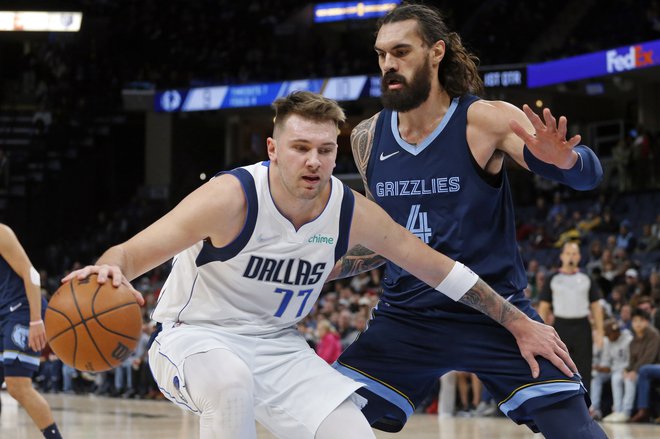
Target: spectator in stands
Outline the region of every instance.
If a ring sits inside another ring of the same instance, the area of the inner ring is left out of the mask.
[[[606,183],[609,187],[612,174],[616,172],[618,183],[617,185],[619,192],[623,193],[631,189],[632,185],[631,168],[632,164],[632,147],[633,137],[629,132],[623,139],[622,138],[612,150],[612,152],[614,167],[611,172],[610,171],[606,177]]]
[[[550,222],[556,222],[556,217],[560,215],[563,219],[566,217],[568,210],[566,204],[563,202],[562,197],[560,192],[555,192],[553,196],[553,203],[548,212],[547,221]]]
[[[462,417],[469,417],[475,411],[481,400],[482,385],[476,374],[467,372],[462,372],[458,371],[456,376],[456,380],[459,396],[460,406],[457,412],[457,416]]]
[[[532,259],[528,262],[526,271],[528,283],[531,284],[535,283],[535,280],[536,274],[540,269],[540,265],[537,259]]]
[[[611,294],[606,297],[611,307],[612,313],[615,316],[619,316],[623,307],[627,304],[627,300],[625,294],[625,290],[626,290],[624,285],[617,285],[612,289]]]
[[[337,331],[341,340],[342,350],[349,345],[354,341],[358,334],[357,330],[353,325],[353,315],[349,309],[343,309],[339,314],[337,326]]]
[[[625,286],[626,284],[625,295],[626,299],[629,300],[638,293],[639,287],[639,275],[638,271],[634,268],[628,268],[625,272]]]
[[[137,392],[134,377],[134,370],[137,370],[146,354],[147,345],[149,340],[145,333],[145,325],[143,325],[143,330],[135,350],[131,354],[119,367],[115,368],[114,387],[115,396],[120,396],[124,398],[132,398]]]
[[[591,388],[592,409],[596,418],[601,417],[601,400],[603,384],[610,379],[613,399],[613,408],[612,413],[604,418],[603,422],[625,422],[630,415],[635,393],[635,386],[628,381],[624,381],[624,370],[628,366],[630,354],[629,346],[634,336],[627,330],[621,331],[615,319],[609,319],[605,324],[605,331],[606,337],[604,341],[601,360],[594,368],[595,374]]]
[[[620,222],[619,232],[616,238],[616,247],[623,249],[629,254],[633,252],[637,245],[637,240],[634,234],[631,229],[631,223],[627,218]]]
[[[536,274],[533,283],[529,285],[530,289],[529,291],[530,295],[531,302],[537,302],[541,291],[543,291],[546,283],[546,279],[547,275],[545,270],[539,270]],[[546,323],[551,324],[551,323],[546,321]]]
[[[646,295],[641,295],[636,302],[636,308],[645,312],[649,314],[651,322],[652,327],[654,323],[653,318],[655,314],[655,307],[653,302],[650,296]]]
[[[660,239],[652,233],[651,224],[642,224],[642,235],[639,240],[638,246],[637,247],[640,252],[644,252],[648,253],[657,249],[660,247]]]
[[[41,352],[39,371],[35,379],[40,385],[40,390],[44,393],[50,392],[53,393],[58,393],[61,389],[61,360],[54,353],[48,343],[46,346]]]
[[[603,249],[602,242],[598,239],[596,239],[591,242],[589,249],[588,259],[585,268],[587,274],[592,275],[595,268],[600,268],[602,273],[603,264],[602,263]]]
[[[656,217],[655,223],[652,224],[651,228],[651,232],[659,241],[660,239],[660,215],[659,213]]]
[[[63,389],[62,387],[63,392],[67,394],[71,394],[75,393],[74,383],[74,379],[79,376],[79,372],[75,369],[63,363],[62,364],[62,370],[61,370],[63,385]]]
[[[536,199],[534,216],[533,217],[535,223],[540,224],[545,222],[549,216],[549,209],[547,205],[546,198],[543,196],[538,196]]]
[[[619,226],[613,216],[609,209],[605,209],[602,215],[600,223],[594,229],[595,232],[602,233],[615,233],[619,230]]]
[[[621,308],[618,320],[619,325],[622,330],[626,329],[632,331],[632,307],[628,304],[624,304]]]
[[[630,418],[630,422],[644,422],[650,419],[651,410],[650,412],[651,403],[652,385],[654,380],[660,380],[660,358],[656,358],[655,364],[647,364],[640,367],[638,376],[637,387],[637,398],[636,403],[638,411]]]
[[[646,129],[640,126],[636,130],[636,135],[633,141],[632,147],[633,187],[638,190],[643,189],[648,185],[651,187],[655,184],[655,178],[653,166],[654,157],[653,156],[653,151],[651,147],[651,140]]]
[[[624,379],[631,383],[636,384],[638,380],[638,375],[642,366],[652,364],[657,364],[660,360],[660,336],[656,330],[650,324],[650,315],[645,311],[637,309],[633,311],[632,324],[634,337],[630,345],[630,360],[628,365],[625,370]],[[648,407],[641,407],[630,420],[633,422],[641,422],[648,419],[649,412]]]
[[[329,364],[334,363],[342,352],[342,347],[339,335],[336,330],[329,321],[324,319],[318,322],[317,326],[318,340],[316,348],[316,353]]]
[[[589,390],[591,375],[593,350],[592,346],[594,342],[601,348],[603,341],[603,312],[599,301],[601,297],[596,285],[588,276],[579,270],[580,252],[577,242],[569,242],[564,245],[560,255],[561,263],[560,269],[550,277],[540,295],[539,314],[544,321],[548,321],[552,306],[554,313],[554,326],[561,339],[565,342],[583,380],[585,387]],[[597,335],[596,339],[592,341],[592,331],[589,319],[590,310],[594,319]]]
[[[612,283],[602,275],[601,268],[599,267],[595,267],[591,275],[592,281],[595,282],[601,292],[601,295],[606,298],[609,298],[612,292]]]

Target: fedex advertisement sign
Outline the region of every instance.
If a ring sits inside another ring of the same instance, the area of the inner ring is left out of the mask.
[[[607,72],[610,73],[620,72],[648,66],[654,65],[654,51],[650,49],[646,51],[642,45],[636,45],[634,46],[630,46],[625,52],[621,53],[616,49],[607,51],[606,54]]]
[[[527,74],[527,86],[531,88],[538,87],[619,73],[642,68],[660,66],[660,39],[639,44],[586,54],[548,62],[528,65]]]

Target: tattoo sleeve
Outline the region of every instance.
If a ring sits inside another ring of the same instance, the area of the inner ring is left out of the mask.
[[[372,117],[359,123],[354,129],[351,134],[351,146],[355,163],[362,178],[365,190],[365,195],[372,200],[374,199],[369,189],[366,174],[369,160],[371,153],[376,124],[378,117],[378,113]]]
[[[372,200],[374,199],[369,189],[366,174],[371,151],[375,128],[378,117],[378,113],[372,117],[359,123],[353,130],[351,134],[351,146],[355,163],[362,178],[365,190],[366,197]],[[360,273],[371,270],[381,265],[385,262],[385,258],[382,257],[364,246],[358,245],[349,250],[335,265],[328,280],[343,278],[353,276]]]
[[[483,280],[479,279],[475,285],[466,293],[462,297],[459,302],[469,306],[487,315],[500,324],[505,327],[524,316],[521,311],[489,287]]]
[[[338,261],[332,275],[332,279],[338,279],[353,276],[363,272],[371,270],[383,264],[386,260],[381,256],[361,245],[357,245],[351,249]],[[339,267],[339,271],[337,271],[337,266]]]

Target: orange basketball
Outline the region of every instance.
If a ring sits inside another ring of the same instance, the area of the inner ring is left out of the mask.
[[[83,280],[74,279],[62,285],[52,297],[46,310],[44,319],[47,339],[53,351],[65,364],[82,371],[98,372],[108,370],[121,364],[135,349],[140,338],[142,327],[142,320],[140,308],[134,296],[125,285],[116,288],[112,286],[111,279],[102,285],[97,283],[96,274]]]

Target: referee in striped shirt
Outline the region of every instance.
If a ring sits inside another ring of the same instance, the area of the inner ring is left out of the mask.
[[[594,320],[596,331],[596,345],[600,348],[603,342],[603,310],[599,302],[601,296],[596,284],[589,276],[579,270],[579,264],[581,257],[578,244],[574,242],[568,242],[563,245],[560,256],[561,264],[559,271],[551,275],[540,294],[539,313],[542,319],[547,322],[552,308],[554,315],[554,326],[557,332],[568,348],[582,378],[585,389],[590,390],[593,349],[592,329],[589,319],[590,310]]]

